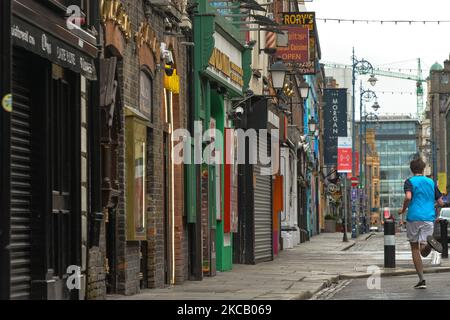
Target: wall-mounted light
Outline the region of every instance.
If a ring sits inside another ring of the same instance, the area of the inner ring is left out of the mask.
[[[310,87],[307,82],[304,81],[299,85],[300,93],[302,99],[308,99],[309,95],[309,93]]]
[[[287,66],[284,64],[282,60],[279,60],[272,64],[269,70],[270,73],[272,78],[272,84],[275,89],[279,90],[283,88],[285,80],[286,74],[288,70]]]
[[[317,123],[313,117],[311,117],[308,124],[309,129],[309,133],[312,135],[314,135],[316,131],[316,129]]]
[[[241,106],[237,106],[239,107],[234,108],[230,111],[228,113],[228,118],[232,120],[240,120],[242,117],[245,111],[243,107]]]

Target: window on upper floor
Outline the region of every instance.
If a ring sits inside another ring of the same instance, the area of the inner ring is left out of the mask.
[[[153,84],[152,79],[147,71],[141,69],[140,76],[140,96],[139,111],[145,115],[151,122],[152,118],[152,111],[153,89]]]

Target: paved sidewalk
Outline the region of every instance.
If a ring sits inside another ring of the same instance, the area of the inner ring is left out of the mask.
[[[397,234],[397,268],[393,270],[383,270],[384,256],[384,239],[382,233],[361,235],[356,241],[351,239],[346,243],[342,243],[342,233],[329,234],[325,233],[312,238],[310,242],[302,244],[293,249],[282,251],[274,261],[253,265],[234,265],[232,271],[226,272],[220,272],[214,277],[207,277],[198,282],[188,281],[180,285],[163,289],[153,289],[143,290],[140,294],[127,297],[118,295],[108,296],[108,299],[147,300],[181,300],[185,299],[194,300],[277,300],[308,299],[321,290],[342,279],[365,277],[371,276],[368,266],[378,266],[383,275],[395,275],[414,274],[409,247],[404,233]],[[427,272],[439,272],[450,271],[450,263],[446,263],[442,267],[437,255],[424,260]]]

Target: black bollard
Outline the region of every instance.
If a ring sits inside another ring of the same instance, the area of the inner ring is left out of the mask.
[[[442,219],[441,221],[440,219],[441,237],[441,242],[443,251],[442,252],[442,258],[448,258],[448,232],[447,225],[448,227],[448,222],[446,219]]]
[[[387,268],[395,268],[395,224],[393,220],[387,219],[384,223],[384,267]]]

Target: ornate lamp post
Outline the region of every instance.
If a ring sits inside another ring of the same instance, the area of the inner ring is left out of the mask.
[[[356,123],[355,115],[356,113],[355,92],[356,74],[373,74],[373,67],[371,63],[364,59],[358,60],[355,55],[354,49],[353,47],[352,62],[352,93],[353,91],[352,100],[352,159],[352,176],[355,177],[356,175],[356,163],[355,158],[356,144],[356,129],[355,131]],[[352,198],[352,238],[357,238],[356,217],[356,202],[354,198]],[[374,76],[370,76],[369,83],[373,86],[376,84],[377,80]],[[360,116],[362,113],[362,102],[360,108]],[[361,93],[361,97],[364,95]]]
[[[365,180],[366,178],[366,173],[365,166],[363,172],[363,162],[366,163],[366,149],[363,153],[363,136],[365,140],[366,120],[364,118],[364,132],[363,130],[363,109],[362,111],[363,102],[369,102],[374,99],[377,99],[377,96],[375,92],[369,89],[364,91],[361,81],[360,92],[360,127],[359,125],[360,140],[359,138],[360,145],[359,149],[360,153],[360,166],[359,170],[360,176],[360,185],[359,183],[360,191],[359,195],[360,199],[360,215],[359,219],[361,224],[364,224],[364,217],[366,216],[364,213],[364,195],[362,190],[366,190],[363,192],[367,192]],[[375,84],[377,80],[373,75],[368,81],[373,85]],[[377,101],[376,101],[372,108],[377,111],[380,107]],[[364,112],[367,116],[366,108]],[[365,232],[361,229],[362,233]]]
[[[367,169],[367,122],[373,122],[378,123],[379,119],[377,115],[373,112],[367,113],[366,110],[363,116],[364,120],[364,137],[365,141],[364,146],[364,188],[366,195],[364,203],[366,203],[366,209],[369,208],[368,214],[363,215],[370,222],[372,209],[372,182],[371,171]],[[377,100],[371,108],[376,112],[380,107]],[[366,233],[368,231],[367,226],[367,220],[364,225]],[[369,196],[367,196],[367,192],[369,192]],[[371,187],[367,188],[368,184]],[[370,175],[368,181],[368,175]],[[361,135],[361,139],[363,138]]]

